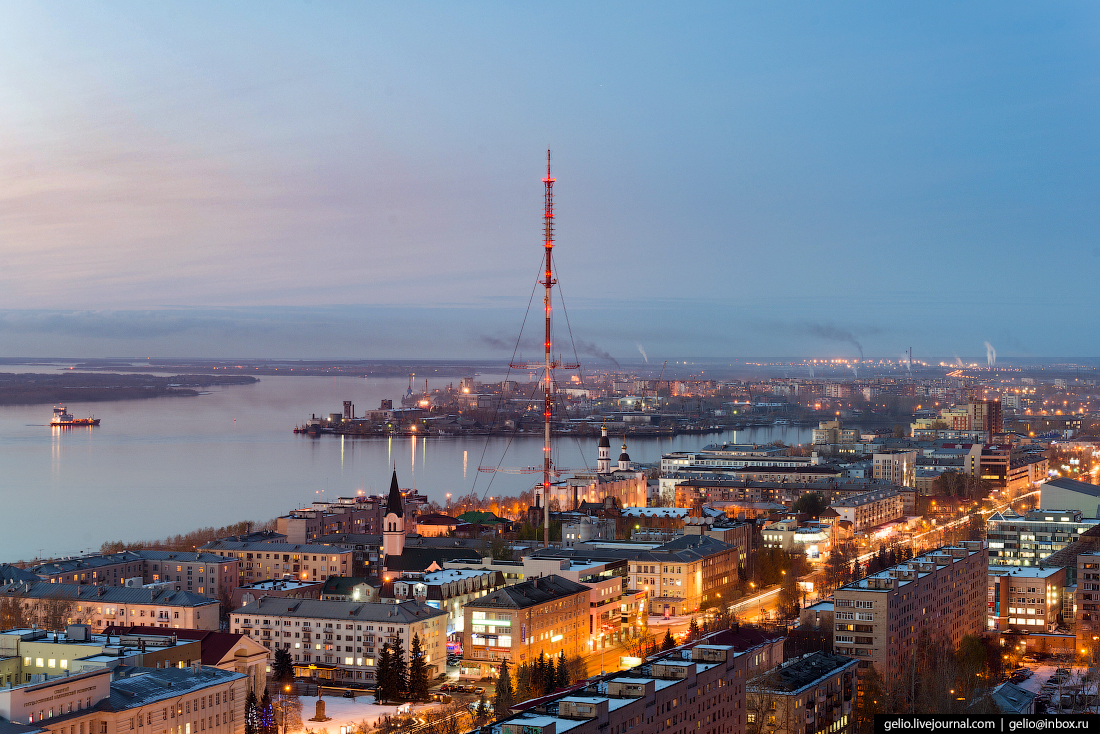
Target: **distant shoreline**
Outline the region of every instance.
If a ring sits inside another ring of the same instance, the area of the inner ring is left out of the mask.
[[[240,385],[253,384],[259,381],[257,377],[237,375],[177,375],[166,377],[147,375],[64,372],[47,374],[27,373],[0,373],[0,406],[31,405],[70,405],[167,397],[193,397],[201,394],[198,389],[218,385]]]

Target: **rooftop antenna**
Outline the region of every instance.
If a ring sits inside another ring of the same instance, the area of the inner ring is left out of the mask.
[[[551,424],[553,412],[553,370],[558,368],[565,369],[578,369],[580,364],[555,362],[552,357],[552,320],[552,289],[556,281],[553,276],[552,253],[554,242],[553,199],[553,185],[555,181],[551,174],[551,151],[547,150],[547,176],[543,179],[544,187],[544,242],[545,264],[544,279],[540,282],[545,288],[544,304],[545,316],[544,364],[530,363],[514,363],[509,366],[515,369],[543,370],[544,396],[544,444],[543,477],[541,493],[536,492],[536,500],[541,500],[544,522],[544,547],[549,547],[549,522],[551,477],[552,473],[551,456]]]

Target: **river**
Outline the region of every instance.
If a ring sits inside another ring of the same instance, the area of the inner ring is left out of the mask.
[[[0,516],[0,562],[78,554],[98,549],[105,540],[154,540],[201,527],[226,525],[241,520],[264,521],[316,500],[387,491],[391,467],[396,467],[402,487],[413,487],[444,505],[447,492],[457,496],[474,490],[494,496],[515,494],[531,487],[539,478],[530,475],[478,474],[478,465],[531,466],[541,463],[541,437],[528,436],[508,442],[507,437],[361,439],[327,435],[313,438],[291,432],[310,415],[340,411],[345,398],[354,401],[358,413],[378,406],[381,399],[398,400],[408,386],[402,378],[298,377],[266,376],[253,385],[216,388],[201,396],[68,405],[78,418],[92,412],[103,422],[96,428],[56,429],[49,427],[51,405],[0,407],[0,491],[4,508]],[[630,440],[628,450],[634,462],[656,462],[665,451],[696,449],[715,441],[804,443],[811,439],[809,427],[779,426],[700,436]],[[595,467],[595,439],[559,439],[554,460],[560,466]],[[612,438],[614,459],[622,438]],[[29,367],[18,370],[42,372],[48,368]]]

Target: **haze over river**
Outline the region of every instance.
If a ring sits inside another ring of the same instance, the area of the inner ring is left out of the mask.
[[[477,473],[478,465],[531,466],[541,463],[541,436],[517,436],[504,455],[508,437],[358,439],[326,435],[314,439],[291,431],[313,413],[339,412],[345,399],[354,401],[357,413],[379,406],[380,399],[398,400],[407,388],[407,379],[393,378],[371,380],[346,377],[264,377],[254,385],[219,388],[200,396],[67,405],[78,418],[91,412],[103,422],[96,428],[56,429],[49,427],[51,405],[0,407],[0,493],[4,509],[0,516],[0,562],[80,553],[98,549],[105,540],[153,540],[207,526],[221,526],[241,520],[264,521],[316,500],[387,490],[391,466],[396,466],[401,487],[413,487],[444,505],[446,493],[463,496],[473,490],[493,496],[516,494],[534,485],[538,476]],[[665,451],[699,448],[714,441],[799,443],[810,441],[811,428],[781,426],[702,436],[630,440],[628,450],[634,462],[656,462]],[[556,439],[555,462],[562,467],[595,467],[595,439]],[[18,371],[47,372],[49,367],[20,367]],[[622,439],[612,437],[614,459]],[[440,378],[433,389],[453,380]]]

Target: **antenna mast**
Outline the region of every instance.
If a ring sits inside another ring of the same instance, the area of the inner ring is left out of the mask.
[[[553,414],[553,370],[558,368],[567,369],[578,369],[580,364],[560,364],[552,360],[552,289],[556,281],[553,276],[552,253],[554,242],[553,197],[553,185],[555,180],[551,175],[551,153],[548,149],[546,176],[543,180],[544,186],[544,242],[545,264],[544,279],[540,282],[545,288],[544,302],[545,316],[544,360],[543,365],[531,364],[511,364],[514,369],[542,369],[544,385],[544,444],[543,479],[540,496],[544,522],[544,547],[549,547],[549,521],[552,467],[551,452],[551,426]]]

